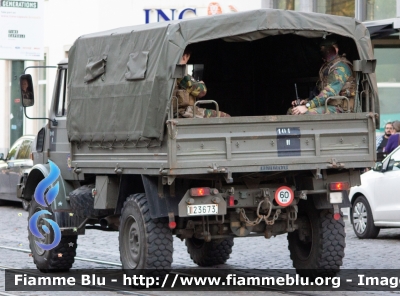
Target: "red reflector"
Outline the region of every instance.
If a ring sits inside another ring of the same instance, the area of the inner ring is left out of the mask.
[[[205,196],[210,195],[210,188],[206,187],[202,187],[200,188],[191,188],[190,191],[190,195],[193,196]]]
[[[340,213],[335,213],[333,216],[334,220],[338,221],[339,220],[341,216]]]
[[[176,227],[176,222],[175,221],[171,221],[170,223],[169,221],[169,228],[171,229],[175,229]]]
[[[234,196],[229,196],[228,201],[228,206],[232,207],[233,206],[235,205],[235,201]]]
[[[348,190],[350,187],[348,182],[334,182],[330,183],[330,190],[333,191],[339,191]]]

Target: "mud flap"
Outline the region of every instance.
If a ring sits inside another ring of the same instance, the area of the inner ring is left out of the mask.
[[[159,195],[159,189],[158,191],[159,184],[158,177],[153,177],[146,175],[142,175],[143,184],[145,189],[146,197],[148,201],[150,213],[151,218],[154,219],[164,217],[170,217],[169,213],[173,213],[176,217],[178,214],[178,204],[180,200],[179,196],[184,196],[181,194],[179,189],[173,197],[170,191],[170,186],[163,186],[163,193],[161,197]],[[178,188],[182,186],[177,186]],[[177,182],[178,180],[173,181]],[[174,184],[171,186],[175,186]]]

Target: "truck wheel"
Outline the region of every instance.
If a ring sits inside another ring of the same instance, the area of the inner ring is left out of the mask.
[[[304,221],[302,228],[288,234],[288,246],[293,264],[298,274],[314,278],[320,276],[332,276],[339,272],[344,255],[345,241],[345,234],[344,223],[342,215],[338,221],[334,220],[333,215],[333,209],[318,210],[310,202],[303,210],[299,206],[299,218]]]
[[[376,238],[380,232],[380,228],[375,226],[373,218],[371,209],[368,202],[364,196],[359,196],[355,201],[351,211],[351,217],[354,231],[358,238],[362,239],[371,238]]]
[[[187,250],[193,262],[202,267],[207,267],[225,263],[229,258],[229,254],[232,254],[232,249],[234,242],[233,238],[229,238],[213,240],[209,242],[205,242],[204,240],[200,239],[193,238],[189,238],[185,240],[186,247],[187,245]]]
[[[121,214],[119,230],[119,242],[120,258],[122,263],[122,267],[128,275],[149,273],[162,275],[171,269],[173,249],[173,242],[171,230],[168,226],[168,218],[151,219],[148,206],[148,202],[144,193],[132,195],[128,197],[124,204]]]
[[[39,217],[37,224],[39,230],[45,238],[42,240],[33,235],[28,228],[28,239],[34,262],[38,269],[43,272],[55,272],[68,271],[72,266],[76,255],[77,241],[77,235],[67,236],[62,236],[60,243],[54,248],[48,251],[44,250],[36,244],[36,241],[48,244],[52,242],[54,238],[54,234],[52,230],[48,235],[43,231],[41,226],[46,225],[49,229],[53,229],[51,227],[43,218],[54,219],[54,215],[44,215]],[[47,210],[51,213],[51,208],[42,206],[37,203],[36,200],[32,199],[29,213],[28,222],[33,214],[41,210]]]
[[[114,212],[114,210],[98,209],[94,209],[94,198],[92,195],[92,190],[94,187],[94,185],[85,185],[80,187],[69,193],[70,203],[73,213],[79,217],[87,218],[92,217],[102,217],[110,215]]]

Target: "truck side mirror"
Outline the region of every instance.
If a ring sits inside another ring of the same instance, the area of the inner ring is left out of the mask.
[[[383,167],[383,166],[382,162],[376,162],[374,167],[373,168],[374,171],[381,172]]]
[[[4,153],[0,153],[0,160],[4,160]]]
[[[22,106],[25,107],[29,107],[34,105],[34,95],[32,77],[30,74],[24,74],[20,76],[20,86],[21,92]]]

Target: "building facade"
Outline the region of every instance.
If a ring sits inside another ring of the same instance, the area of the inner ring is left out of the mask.
[[[374,29],[377,38],[373,41],[375,48],[375,53],[378,63],[376,70],[379,84],[380,96],[386,98],[381,105],[383,114],[383,122],[400,118],[400,110],[393,110],[390,100],[395,97],[400,89],[400,44],[397,21],[400,20],[400,0],[255,0],[247,1],[237,0],[201,1],[173,0],[169,1],[157,0],[149,0],[141,2],[130,0],[107,1],[103,0],[44,0],[44,61],[20,61],[0,60],[0,100],[2,108],[0,108],[0,153],[6,153],[13,141],[23,134],[36,134],[41,127],[45,124],[47,120],[32,120],[26,119],[16,93],[16,88],[20,89],[17,72],[22,74],[23,68],[35,66],[55,66],[62,59],[68,57],[69,49],[78,37],[85,34],[119,27],[195,17],[223,13],[234,13],[240,11],[263,8],[285,9],[306,12],[315,12],[352,17],[365,22]],[[48,112],[54,87],[55,69],[31,68],[26,71],[34,78],[35,106],[26,109],[27,115],[31,117],[46,117]],[[394,118],[397,113],[399,118]]]

